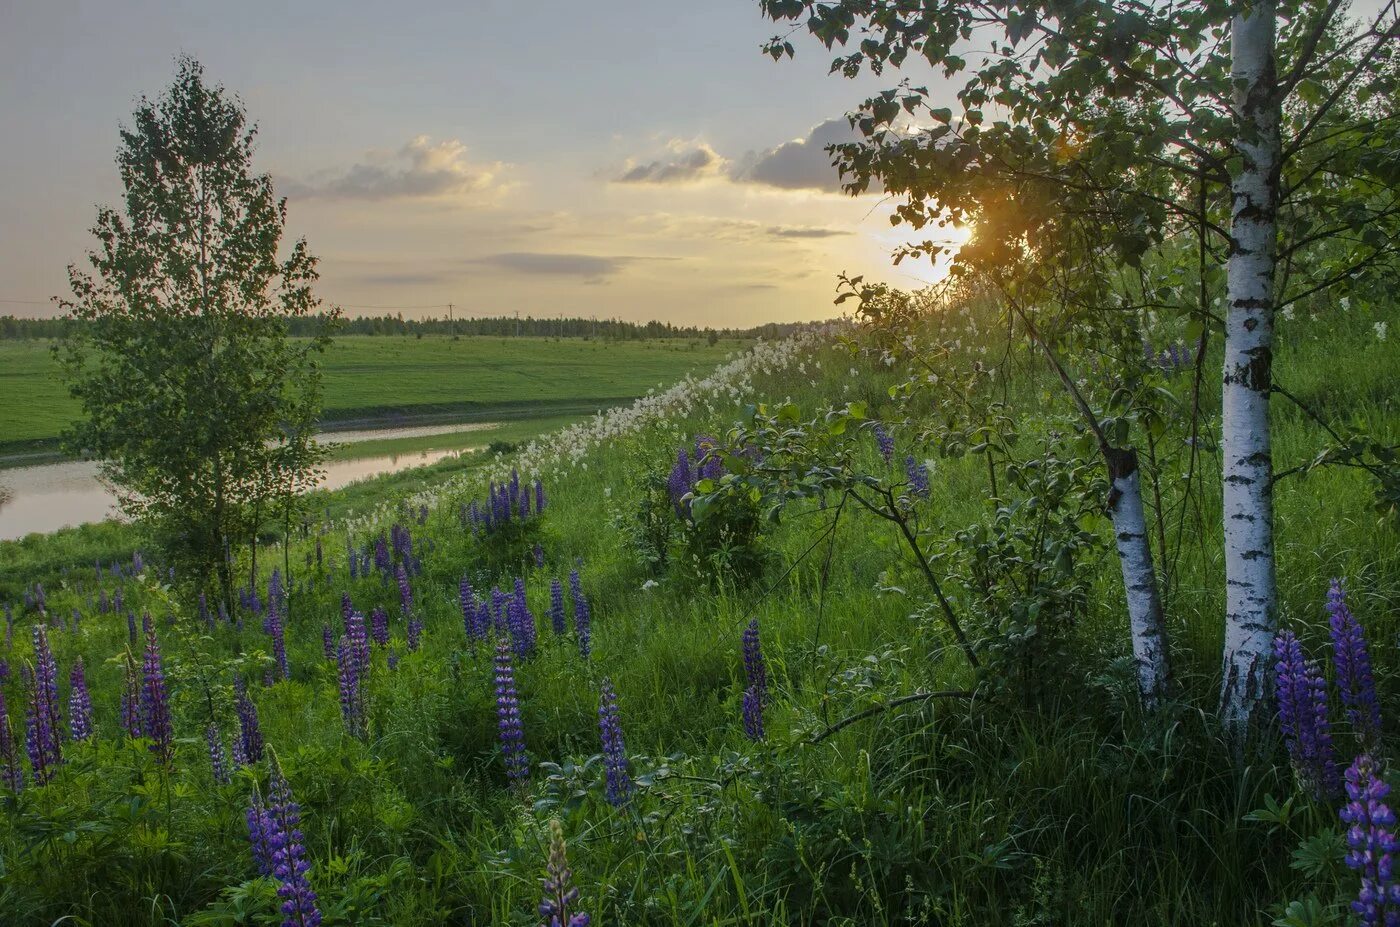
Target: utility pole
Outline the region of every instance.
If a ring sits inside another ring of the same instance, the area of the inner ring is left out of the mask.
[[[449,310],[449,335],[455,334],[455,323],[453,319],[453,304],[450,302],[447,306]]]

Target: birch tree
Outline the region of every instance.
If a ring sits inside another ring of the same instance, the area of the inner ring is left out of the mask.
[[[1276,388],[1271,364],[1274,315],[1282,306],[1343,288],[1393,262],[1396,252],[1395,160],[1376,151],[1397,128],[1393,55],[1400,29],[1395,0],[1364,21],[1349,20],[1343,0],[1162,0],[1092,0],[1074,3],[977,0],[933,4],[895,0],[759,0],[765,15],[792,28],[764,45],[775,60],[795,54],[792,37],[802,27],[835,54],[831,70],[847,77],[898,69],[910,77],[866,100],[850,117],[858,140],[831,148],[834,163],[851,194],[879,188],[900,199],[893,220],[917,231],[957,222],[980,222],[1005,211],[1055,209],[1093,217],[1095,192],[1113,188],[1117,204],[1098,244],[1130,266],[1183,230],[1207,230],[1203,254],[1226,267],[1227,297],[1223,318],[1211,302],[1177,309],[1193,315],[1204,339],[1219,331],[1224,336],[1222,451],[1225,492],[1226,604],[1220,711],[1232,738],[1242,744],[1269,689],[1267,652],[1277,623],[1268,409]],[[897,259],[937,255],[943,246],[928,238],[899,249]],[[1308,260],[1326,242],[1346,256],[1322,265]],[[941,87],[920,83],[927,75],[943,80]]]

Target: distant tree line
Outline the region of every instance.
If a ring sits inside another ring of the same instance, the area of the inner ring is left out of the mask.
[[[578,338],[593,338],[618,341],[665,338],[760,338],[771,340],[787,336],[799,325],[770,323],[746,329],[681,326],[656,320],[640,323],[615,319],[507,317],[445,319],[441,318],[406,319],[400,314],[376,316],[343,317],[337,326],[340,335],[399,335],[518,336]],[[74,323],[64,318],[40,319],[0,316],[0,340],[45,339],[62,337],[67,326]],[[312,337],[325,329],[324,313],[287,318],[287,332],[294,337]]]

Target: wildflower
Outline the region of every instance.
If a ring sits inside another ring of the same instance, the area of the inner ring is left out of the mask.
[[[407,574],[404,565],[400,564],[395,571],[400,595],[401,611],[406,617],[413,609],[413,597]]]
[[[1327,710],[1326,683],[1315,664],[1305,659],[1300,643],[1291,631],[1285,630],[1276,635],[1274,643],[1279,721],[1293,764],[1301,782],[1318,796],[1324,797],[1337,793],[1339,777],[1332,746]]]
[[[272,849],[270,843],[271,832],[274,825],[260,796],[255,791],[245,815],[249,835],[250,847],[258,875],[268,876],[272,875]]]
[[[23,788],[23,772],[16,745],[15,736],[9,718],[8,711],[2,686],[0,689],[0,785],[17,794]]]
[[[536,632],[535,617],[528,607],[524,582],[522,578],[515,578],[514,593],[508,604],[508,622],[518,655],[524,657],[533,652],[536,644]]]
[[[268,606],[264,624],[265,629],[271,635],[274,659],[276,666],[281,678],[285,680],[290,679],[289,667],[285,637],[285,626],[283,622],[280,609],[274,601],[270,600]]]
[[[70,673],[69,723],[72,739],[76,742],[84,741],[92,735],[92,708],[82,658],[78,656]]]
[[[396,648],[390,648],[387,657],[387,666],[390,671],[395,671],[399,668],[400,656]]]
[[[1379,746],[1381,730],[1381,718],[1367,642],[1361,625],[1349,610],[1341,580],[1333,578],[1328,596],[1329,621],[1337,678],[1348,721],[1369,749]]]
[[[546,498],[544,488],[540,480],[536,479],[534,483],[535,501],[535,510],[537,515],[544,513],[546,506]]]
[[[1374,323],[1373,330],[1377,340],[1383,342],[1387,339],[1388,329],[1388,324],[1385,320]]]
[[[579,891],[571,885],[572,875],[567,863],[566,846],[561,825],[557,818],[550,821],[550,849],[543,886],[543,897],[539,906],[539,915],[546,920],[540,927],[589,927],[590,921],[589,915],[573,909],[578,899]]]
[[[409,618],[407,625],[407,644],[409,652],[415,652],[419,649],[421,633],[423,628],[422,622],[416,614]]]
[[[137,627],[135,615],[133,611],[127,611],[127,621],[129,640],[129,645],[134,647],[137,643]]]
[[[692,490],[695,479],[687,451],[683,448],[678,451],[676,463],[668,476],[667,483],[667,488],[677,516],[683,518],[688,516],[688,507],[685,502],[685,498]]]
[[[765,734],[763,697],[755,687],[750,686],[744,693],[742,700],[742,719],[745,732],[749,739],[756,742],[764,740]]]
[[[351,653],[356,662],[358,673],[363,674],[369,672],[371,656],[370,640],[366,627],[364,616],[357,611],[352,611],[346,623],[345,637]]]
[[[512,786],[522,789],[529,774],[529,765],[525,750],[524,738],[515,683],[511,649],[508,643],[502,639],[497,646],[495,669],[498,727],[506,771]]]
[[[142,712],[142,732],[152,741],[151,748],[164,766],[169,767],[173,759],[173,731],[159,645],[153,628],[147,631],[147,642],[143,665]]]
[[[142,736],[141,703],[141,685],[134,660],[129,651],[125,654],[124,669],[124,683],[120,703],[120,726],[133,739],[138,739]]]
[[[37,624],[33,627],[34,649],[34,665],[31,686],[31,698],[28,713],[26,744],[36,784],[42,785],[52,777],[62,760],[59,730],[61,723],[57,684],[57,665],[49,646],[44,626]]]
[[[237,765],[248,765],[258,762],[262,759],[264,750],[258,715],[255,705],[247,693],[246,684],[241,677],[235,677],[234,685],[235,693],[235,710],[239,724],[239,735],[234,744],[234,760]]]
[[[387,646],[389,641],[388,616],[384,609],[376,606],[371,612],[370,621],[370,634],[374,643],[382,647]]]
[[[606,780],[606,796],[609,803],[615,807],[621,807],[629,801],[634,787],[628,772],[623,736],[616,696],[609,679],[605,677],[602,682],[599,711],[599,725],[604,757]]]
[[[331,627],[328,623],[323,623],[322,630],[322,637],[323,657],[328,660],[335,658],[335,641]]]
[[[211,763],[211,770],[214,782],[220,785],[228,784],[231,777],[226,758],[221,733],[216,723],[211,722],[206,728],[205,736]]]
[[[930,483],[928,467],[922,462],[917,461],[913,455],[907,455],[905,461],[905,466],[911,493],[921,498],[927,498],[930,494]]]
[[[1345,790],[1349,800],[1340,812],[1341,820],[1349,826],[1346,836],[1348,851],[1345,859],[1347,866],[1361,875],[1361,885],[1357,899],[1350,906],[1365,925],[1392,925],[1400,921],[1400,888],[1393,871],[1393,854],[1400,846],[1395,835],[1396,817],[1384,800],[1390,788],[1379,774],[1375,760],[1366,753],[1356,758],[1345,774]]]
[[[581,656],[586,660],[591,656],[591,610],[587,599],[580,590],[574,597],[575,613],[575,630],[578,648]]]
[[[873,432],[879,452],[886,465],[892,464],[895,448],[894,440],[883,426],[878,422],[873,425]]]
[[[551,582],[551,594],[550,617],[555,636],[563,636],[566,632],[566,624],[563,587],[561,581],[555,577]]]
[[[533,559],[536,567],[541,568],[544,566],[545,560],[544,550],[540,544],[536,543],[533,548]]]
[[[476,599],[474,591],[467,577],[464,575],[459,583],[459,600],[463,615],[464,630],[469,640],[475,640],[478,635],[476,624]]]
[[[337,658],[339,693],[343,719],[347,729],[354,736],[361,736],[364,731],[364,710],[361,683],[361,669],[354,651],[354,646],[347,635],[340,638],[337,648]]]
[[[267,825],[265,832],[266,846],[270,853],[271,874],[280,883],[276,893],[282,900],[283,927],[317,927],[321,922],[321,916],[316,906],[317,898],[306,876],[311,866],[306,859],[300,823],[300,807],[293,799],[289,786],[278,765],[273,763],[269,797],[264,818]]]
[[[747,687],[755,690],[761,699],[767,701],[767,680],[766,663],[762,654],[758,618],[753,618],[742,634],[742,647]]]

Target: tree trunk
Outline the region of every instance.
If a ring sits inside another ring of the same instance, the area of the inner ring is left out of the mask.
[[[1136,452],[1130,449],[1112,449],[1105,452],[1112,481],[1109,505],[1123,579],[1140,695],[1145,708],[1150,710],[1156,707],[1166,695],[1170,677],[1167,635],[1141,494],[1140,473]]]
[[[1275,66],[1275,3],[1255,2],[1233,20],[1231,53],[1237,133],[1236,144],[1241,163],[1232,181],[1231,247],[1227,267],[1227,296],[1222,411],[1223,502],[1226,579],[1226,607],[1220,712],[1228,735],[1240,751],[1270,694],[1270,652],[1277,616],[1273,531],[1271,447],[1269,424],[1276,250],[1276,213],[1279,196],[1281,106],[1277,94]]]

